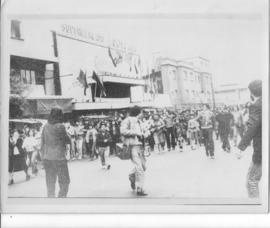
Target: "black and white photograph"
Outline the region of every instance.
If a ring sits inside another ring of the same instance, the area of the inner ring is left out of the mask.
[[[65,5],[65,1],[21,1],[11,0],[2,5],[1,96],[1,196],[4,210],[14,212],[81,212],[160,213],[221,212],[262,213],[268,210],[269,151],[268,146],[268,25],[268,1],[263,0],[253,1],[249,0],[221,1],[208,0],[174,1],[129,1],[131,6],[123,6],[123,1],[100,1],[82,1]]]

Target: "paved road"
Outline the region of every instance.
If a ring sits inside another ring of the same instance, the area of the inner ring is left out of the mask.
[[[174,151],[164,153],[160,155],[155,153],[150,156],[147,161],[148,168],[146,174],[145,188],[150,197],[206,198],[243,198],[247,197],[245,185],[246,175],[251,158],[252,152],[252,148],[248,148],[243,158],[239,160],[235,158],[234,150],[230,153],[222,152],[220,142],[215,142],[216,149],[214,161],[205,156],[204,148],[202,147],[196,150],[191,150],[187,146],[184,152]],[[116,157],[110,157],[111,170],[101,170],[100,160],[92,161],[85,160],[69,162],[69,166],[71,181],[68,197],[135,197],[130,188],[127,176],[132,167],[131,161],[123,161]],[[23,172],[15,173],[14,177],[15,181],[14,185],[8,187],[8,195],[11,197],[42,197],[46,196],[46,188],[45,183],[44,172],[42,169],[37,177],[32,177],[30,181],[25,182],[25,176]]]

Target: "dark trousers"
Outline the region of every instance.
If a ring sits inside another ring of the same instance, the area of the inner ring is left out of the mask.
[[[91,140],[86,144],[87,146],[87,155],[91,157],[93,157],[93,140]]]
[[[217,130],[215,131],[216,135],[216,140],[218,140],[220,135],[220,130]]]
[[[110,155],[114,155],[116,152],[116,145],[117,141],[118,141],[116,136],[113,135],[112,137],[112,141],[110,145]]]
[[[221,136],[222,144],[222,149],[224,150],[228,150],[226,149],[230,150],[231,149],[229,141],[229,133],[224,133],[219,136]]]
[[[61,161],[55,160],[44,160],[44,166],[46,177],[47,192],[47,196],[51,198],[56,196],[55,195],[55,190],[56,180],[58,177],[59,191],[58,196],[59,198],[63,198],[67,196],[70,181],[69,172],[66,160],[59,160]]]
[[[197,133],[198,137],[198,142],[200,146],[203,144],[203,137],[202,132],[200,129]]]
[[[172,148],[170,147],[175,148],[176,143],[175,142],[175,135],[173,129],[173,127],[169,127],[171,128],[166,128],[166,135],[165,133],[166,137],[167,147],[168,149]]]
[[[206,129],[202,129],[202,131],[204,142],[206,153],[206,154],[208,157],[210,153],[210,156],[214,156],[214,147],[213,134],[213,130],[212,128],[208,128]]]
[[[106,166],[107,164],[107,163],[109,156],[110,150],[109,146],[105,147],[100,147],[98,148],[99,154],[101,161],[102,166]]]
[[[149,144],[152,152],[154,150],[155,140],[154,142],[153,134],[151,134],[149,138]]]

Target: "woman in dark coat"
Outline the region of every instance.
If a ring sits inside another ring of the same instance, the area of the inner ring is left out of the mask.
[[[23,171],[25,172],[27,182],[30,178],[30,176],[28,173],[28,168],[26,164],[26,157],[23,149],[22,148],[23,140],[22,133],[21,131],[19,136],[16,136],[16,134],[18,134],[20,133],[16,131],[12,132],[11,130],[9,140],[9,165],[8,169],[9,173],[9,185],[15,184],[14,183],[14,178],[13,180],[14,172]],[[14,136],[15,133],[15,137]]]

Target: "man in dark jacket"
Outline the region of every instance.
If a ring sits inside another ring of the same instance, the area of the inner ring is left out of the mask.
[[[111,138],[110,134],[107,130],[106,128],[106,124],[105,123],[101,123],[100,127],[100,131],[98,132],[96,142],[97,142],[97,146],[99,153],[101,161],[102,167],[102,169],[106,169],[109,170],[111,166],[112,165],[107,164],[109,156],[109,146],[111,143]]]
[[[253,152],[252,161],[248,172],[247,179],[247,186],[248,194],[250,198],[259,198],[259,189],[258,185],[262,175],[262,84],[261,80],[256,80],[251,82],[248,87],[250,91],[252,103],[249,108],[249,118],[247,124],[247,130],[238,146],[239,150],[239,158],[241,158],[241,152],[245,150],[249,146],[251,141],[253,140]]]
[[[222,142],[222,149],[227,152],[229,153],[231,149],[231,147],[229,141],[229,136],[231,128],[233,121],[233,116],[229,111],[227,107],[224,107],[222,111],[216,116],[216,120],[218,123],[219,134]]]

